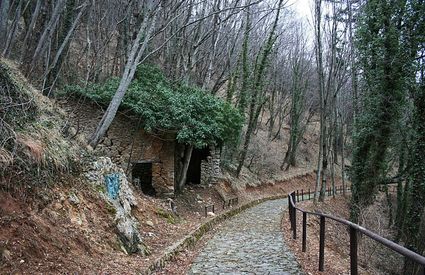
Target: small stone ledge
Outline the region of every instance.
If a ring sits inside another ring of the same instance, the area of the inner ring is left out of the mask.
[[[210,219],[204,223],[200,225],[190,233],[176,243],[171,246],[167,248],[166,252],[153,263],[145,270],[140,273],[144,275],[149,275],[156,271],[158,271],[164,267],[167,263],[172,261],[181,251],[185,250],[194,246],[201,237],[212,229],[218,224],[238,214],[247,209],[266,201],[280,199],[285,198],[288,196],[286,195],[277,195],[263,198],[251,201],[240,206],[232,209]]]

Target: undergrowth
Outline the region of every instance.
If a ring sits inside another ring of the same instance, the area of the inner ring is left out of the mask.
[[[12,64],[4,60],[0,60],[0,179],[1,187],[11,188],[21,185],[29,186],[34,185],[42,185],[54,181],[63,173],[72,171],[76,166],[78,147],[63,135],[63,131],[66,127],[65,115],[38,91],[31,87]]]

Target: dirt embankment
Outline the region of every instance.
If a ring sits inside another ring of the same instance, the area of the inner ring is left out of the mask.
[[[127,255],[122,248],[114,228],[112,207],[98,196],[99,190],[95,190],[84,182],[68,179],[66,184],[59,184],[49,190],[38,189],[30,196],[25,197],[13,196],[9,192],[0,191],[0,250],[2,257],[0,264],[1,273],[5,274],[17,272],[23,274],[46,273],[50,274],[67,272],[125,274],[142,270],[155,260],[164,250],[200,224],[205,221],[204,208],[206,204],[215,204],[216,212],[222,212],[222,201],[214,187],[188,186],[183,193],[175,197],[178,216],[172,216],[167,199],[152,198],[137,192],[137,208],[133,208],[133,215],[140,221],[140,231],[144,242],[150,249],[151,255],[143,257],[139,255]],[[279,194],[285,194],[290,190],[306,187],[314,182],[313,174],[260,188],[248,189],[240,194],[240,204],[255,198]],[[169,268],[174,269],[177,265],[183,268],[189,264],[190,256],[196,256],[196,249],[181,255]]]
[[[125,252],[117,233],[114,207],[105,199],[105,190],[87,182],[82,175],[86,163],[94,160],[89,150],[85,149],[85,140],[80,140],[69,134],[66,114],[56,105],[29,85],[12,64],[2,63],[1,91],[6,91],[8,96],[2,96],[0,110],[14,111],[17,115],[8,116],[8,128],[3,127],[0,136],[3,146],[0,151],[0,274],[18,273],[23,274],[93,273],[132,274],[145,268],[156,259],[168,247],[184,236],[205,220],[205,205],[215,204],[216,215],[223,210],[223,202],[215,188],[211,186],[190,185],[180,194],[176,195],[174,202],[177,207],[177,215],[172,212],[170,201],[166,199],[150,197],[136,191],[137,207],[132,208],[131,213],[138,221],[140,234],[144,244],[148,246],[151,255],[145,256],[137,254],[129,255]],[[314,183],[314,176],[308,174],[309,166],[283,171],[277,168],[279,175],[272,177],[254,165],[251,169],[258,174],[248,173],[235,185],[236,179],[228,178],[228,186],[239,199],[239,204],[266,196],[284,194],[298,188],[306,188]],[[280,151],[267,149],[276,153],[269,163],[260,158],[258,162],[268,167],[278,167]],[[284,151],[285,139],[279,140],[271,145]],[[9,102],[11,95],[21,101],[17,103]],[[18,116],[26,121],[15,121]],[[304,177],[298,178],[299,173]]]

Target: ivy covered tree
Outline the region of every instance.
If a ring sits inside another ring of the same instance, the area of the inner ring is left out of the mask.
[[[352,163],[352,182],[353,186],[352,205],[352,219],[357,222],[360,209],[372,203],[379,184],[385,181],[388,169],[388,152],[391,147],[395,126],[400,118],[407,92],[408,82],[412,73],[411,44],[411,38],[405,23],[409,15],[409,1],[391,1],[369,0],[363,5],[357,32],[357,46],[359,62],[359,67],[362,73],[362,90],[363,96],[361,104],[362,111],[357,117],[353,139],[354,147]]]
[[[420,0],[380,1],[370,0],[363,5],[357,32],[357,47],[359,62],[359,67],[362,73],[362,90],[363,96],[359,106],[361,110],[357,117],[353,139],[354,145],[352,175],[353,190],[352,203],[352,219],[357,222],[361,209],[373,202],[377,187],[391,182],[398,181],[396,225],[398,232],[397,239],[403,241],[408,248],[422,254],[425,250],[425,184],[425,95],[424,70],[425,20],[423,16],[425,9],[424,2]],[[407,258],[403,274],[418,274],[421,269]]]
[[[406,196],[408,196],[407,204],[405,207],[405,225],[406,233],[404,237],[408,248],[421,254],[425,253],[425,153],[425,84],[424,65],[422,60],[422,67],[419,85],[414,96],[414,138],[414,142],[410,156],[409,176],[406,185],[408,188]],[[405,270],[405,274],[419,274],[420,266],[415,265],[412,261],[406,260]]]

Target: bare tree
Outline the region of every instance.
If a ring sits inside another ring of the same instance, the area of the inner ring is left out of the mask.
[[[110,126],[118,110],[120,104],[133,78],[140,61],[144,54],[156,23],[156,20],[161,6],[157,4],[152,4],[141,24],[136,37],[133,42],[131,49],[129,53],[126,65],[117,90],[109,105],[95,131],[89,139],[89,144],[94,148],[95,148]]]
[[[9,9],[10,5],[10,0],[2,0],[0,4],[0,49],[2,49],[3,48],[6,41],[7,36],[8,16]]]

